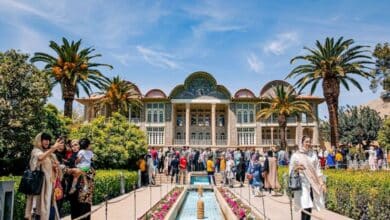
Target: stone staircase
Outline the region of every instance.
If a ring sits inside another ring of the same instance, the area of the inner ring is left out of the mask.
[[[170,184],[171,182],[171,176],[167,176],[166,174],[162,173],[157,173],[155,180],[157,185],[164,184]],[[215,177],[216,183],[217,185],[221,185],[221,184],[223,177],[221,173],[215,173]],[[186,183],[189,184],[190,182],[189,178],[191,173],[192,172],[188,172],[187,175]],[[244,183],[247,184],[248,182],[248,181],[246,178]],[[207,173],[205,172],[204,172],[205,174]],[[234,183],[237,184],[237,182]]]

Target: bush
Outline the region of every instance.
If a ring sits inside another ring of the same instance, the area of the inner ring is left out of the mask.
[[[98,170],[95,177],[95,187],[93,199],[93,205],[98,204],[104,201],[106,196],[109,198],[113,198],[120,195],[120,174],[122,173],[124,177],[125,183],[125,192],[131,191],[137,182],[137,173],[124,170]],[[12,180],[16,181],[15,182],[14,219],[24,219],[25,202],[26,198],[24,194],[17,192],[19,185],[21,177],[19,176],[14,177],[0,177],[0,181]],[[64,213],[69,214],[70,212],[69,206],[66,202],[63,208]]]
[[[70,136],[73,139],[88,138],[92,141],[94,154],[95,154],[94,163],[99,169],[104,169],[108,168],[121,169],[125,168],[136,169],[135,165],[140,156],[147,152],[146,137],[145,133],[135,125],[128,122],[126,118],[118,113],[114,113],[112,117],[108,119],[103,117],[99,117],[95,119],[90,123],[81,125],[82,126],[72,128]]]
[[[327,177],[327,187],[328,191],[326,195],[326,208],[337,213],[356,219],[390,219],[390,210],[387,208],[390,207],[390,175],[389,171],[379,171],[375,172],[362,170],[355,171],[343,170],[325,170],[324,173]],[[283,181],[282,175],[287,174],[288,169],[283,167],[279,169],[279,177],[281,184]],[[282,183],[282,187],[286,188],[286,185]]]

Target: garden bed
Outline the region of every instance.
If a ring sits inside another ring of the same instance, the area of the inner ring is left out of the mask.
[[[185,189],[184,187],[174,187],[169,193],[150,209],[142,216],[137,219],[142,220],[159,220],[168,219],[168,217],[173,216],[175,210],[178,211],[177,209],[172,209],[172,207],[177,207],[177,203],[181,201],[183,197],[183,193]]]

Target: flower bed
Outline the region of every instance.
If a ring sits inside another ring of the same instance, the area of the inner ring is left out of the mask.
[[[173,189],[163,198],[146,213],[146,214],[139,218],[139,220],[144,220],[148,219],[149,220],[163,220],[168,213],[171,208],[177,200],[183,191],[185,189],[182,187],[176,187]]]
[[[222,188],[218,188],[218,190],[231,209],[238,219],[243,220],[243,219],[247,220],[251,219],[255,219],[255,215],[253,214],[252,213],[252,209],[248,206],[247,206],[238,198],[231,192],[227,189]]]

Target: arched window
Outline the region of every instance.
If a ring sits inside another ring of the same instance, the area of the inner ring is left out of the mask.
[[[153,111],[149,110],[147,112],[147,122],[150,122],[148,123],[152,122],[152,112]]]
[[[157,110],[154,110],[153,115],[153,122],[156,123],[158,122],[158,115]]]
[[[250,111],[249,115],[249,119],[250,123],[253,123],[254,121],[254,112],[252,111]]]
[[[164,122],[164,112],[161,110],[160,109],[159,116],[159,122],[162,123]]]
[[[220,114],[218,118],[218,125],[219,127],[223,127],[225,124],[225,119],[223,114]]]
[[[182,137],[181,132],[177,132],[176,140],[177,139],[182,139]]]
[[[237,121],[238,123],[242,123],[242,115],[241,111],[238,111],[237,117]]]
[[[244,111],[243,116],[243,123],[248,123],[248,112],[246,111]]]

